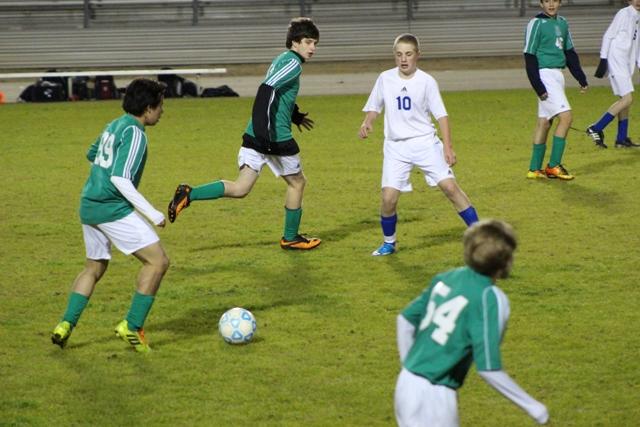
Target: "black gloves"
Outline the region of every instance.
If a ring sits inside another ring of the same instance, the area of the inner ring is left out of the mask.
[[[608,69],[608,65],[607,60],[606,58],[601,58],[598,66],[594,74],[595,78],[603,78]]]

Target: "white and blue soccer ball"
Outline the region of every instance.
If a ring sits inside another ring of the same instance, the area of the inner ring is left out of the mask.
[[[248,310],[239,307],[235,307],[225,312],[221,317],[219,321],[219,333],[226,342],[232,344],[243,344],[251,341],[256,331],[257,325],[254,315]]]

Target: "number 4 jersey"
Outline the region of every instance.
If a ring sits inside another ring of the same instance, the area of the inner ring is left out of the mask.
[[[134,209],[133,205],[117,190],[110,180],[111,176],[121,177],[131,181],[137,189],[145,166],[147,151],[147,140],[144,128],[132,115],[125,114],[108,125],[102,134],[90,148],[86,156],[92,163],[90,174],[86,182],[81,195],[80,216],[82,224],[98,224],[115,221],[124,217],[131,213]]]
[[[507,298],[501,290],[495,286],[489,277],[482,275],[467,267],[462,267],[435,276],[430,286],[403,311],[402,315],[415,326],[414,342],[403,363],[405,368],[415,374],[427,378],[430,382],[456,389],[462,385],[471,364],[474,360],[479,371],[496,370],[502,369],[500,350],[500,343],[509,314],[509,306]]]

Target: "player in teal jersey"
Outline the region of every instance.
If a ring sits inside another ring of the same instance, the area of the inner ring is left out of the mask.
[[[483,220],[469,227],[464,234],[463,241],[465,266],[436,275],[427,289],[404,309],[397,319],[397,333],[398,347],[403,368],[398,378],[395,394],[396,418],[400,426],[455,426],[459,425],[457,405],[457,389],[461,387],[473,361],[480,376],[501,393],[523,409],[540,424],[546,423],[549,417],[545,406],[531,397],[514,382],[502,368],[500,345],[509,315],[509,303],[503,292],[495,284],[496,280],[508,277],[513,263],[513,253],[518,245],[512,228],[504,222],[495,220]]]
[[[300,111],[295,101],[299,90],[299,80],[302,70],[302,64],[314,55],[319,38],[319,31],[310,18],[296,18],[291,21],[287,32],[286,45],[288,50],[276,57],[271,64],[254,100],[252,115],[243,137],[243,141],[238,157],[239,174],[235,181],[220,180],[194,187],[184,184],[178,186],[168,208],[169,222],[174,222],[178,214],[194,201],[215,199],[223,197],[242,198],[249,194],[258,178],[262,168],[266,163],[276,176],[281,176],[287,184],[284,232],[279,245],[284,249],[310,250],[322,243],[320,239],[306,237],[298,232],[302,213],[302,200],[306,179],[302,171],[298,145],[292,135],[291,124],[297,124],[299,131],[303,128],[310,130],[313,126],[313,121]]]
[[[52,342],[64,348],[91,296],[97,283],[105,273],[111,258],[111,243],[126,255],[132,254],[142,262],[142,268],[137,278],[137,287],[127,316],[115,327],[115,333],[139,352],[151,351],[144,337],[143,325],[150,310],[161,281],[169,265],[169,261],[153,228],[143,219],[142,214],[158,227],[165,227],[164,215],[152,206],[137,189],[144,170],[147,156],[147,139],[144,127],[156,125],[163,112],[165,84],[147,79],[135,79],[127,88],[122,107],[126,113],[109,124],[89,149],[86,157],[92,163],[90,173],[81,195],[80,213],[86,252],[85,268],[75,279],[66,310],[61,321],[54,329],[51,336]]]
[[[580,83],[582,93],[589,87],[573,44],[566,19],[557,15],[562,0],[539,0],[543,11],[529,22],[526,31],[524,53],[527,74],[531,84],[538,97],[538,119],[534,135],[532,155],[527,178],[532,179],[557,178],[563,180],[570,180],[574,178],[561,163],[566,144],[566,138],[572,122],[571,108],[564,92],[564,77],[561,70],[568,67],[573,77]],[[542,167],[546,149],[546,140],[555,116],[559,119],[554,133],[551,156],[546,168]]]

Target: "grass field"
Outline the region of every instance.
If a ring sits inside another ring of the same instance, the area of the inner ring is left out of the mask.
[[[365,143],[356,137],[366,96],[306,97],[298,101],[316,122],[316,129],[299,137],[307,182],[301,230],[324,238],[320,249],[307,253],[284,252],[276,245],[282,233],[284,185],[266,170],[248,199],[195,203],[159,234],[172,262],[145,327],[155,352],[147,357],[132,353],[111,331],[128,310],[139,262],[117,253],[64,351],[50,344],[49,333],[64,311],[71,282],[83,266],[84,250],[77,216],[78,198],[89,168],[84,153],[106,122],[121,114],[118,101],[36,105],[0,106],[0,181],[4,187],[0,215],[0,339],[0,425],[190,425],[385,426],[394,424],[392,396],[399,365],[395,343],[395,316],[427,283],[434,273],[461,265],[461,236],[465,226],[440,193],[425,186],[420,175],[413,176],[414,192],[400,198],[399,253],[382,259],[368,255],[381,241],[378,218],[382,123],[379,119],[374,137]],[[530,90],[445,93],[459,163],[454,170],[481,217],[503,218],[514,225],[521,241],[512,278],[500,284],[511,300],[512,316],[502,349],[506,369],[526,390],[549,406],[553,426],[635,426],[640,419],[639,248],[637,213],[640,209],[640,151],[597,150],[585,136],[571,132],[564,162],[577,179],[571,182],[530,182],[525,180],[537,104]],[[149,159],[140,189],[156,207],[164,210],[178,182],[197,184],[235,176],[237,151],[251,106],[251,99],[168,99],[161,123],[149,130]],[[461,423],[466,426],[534,426],[533,421],[471,372],[460,394]],[[258,334],[253,344],[236,347],[225,344],[217,335],[217,318],[233,305],[248,308],[258,317]],[[608,89],[595,89],[585,96],[569,90],[576,127],[586,127],[613,101]],[[631,136],[639,137],[640,120],[631,119]],[[606,134],[611,142],[615,124]]]

